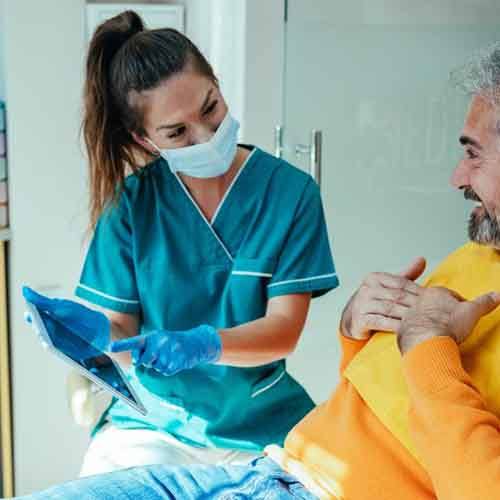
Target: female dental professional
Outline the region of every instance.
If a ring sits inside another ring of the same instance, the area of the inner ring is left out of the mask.
[[[231,116],[210,64],[188,38],[172,29],[146,30],[138,14],[128,11],[100,25],[91,41],[86,66],[83,131],[90,163],[91,219],[94,232],[76,295],[107,310],[113,333],[111,348],[124,363],[133,361],[129,371],[131,383],[149,412],[145,417],[121,401],[114,401],[101,419],[84,461],[83,475],[150,463],[243,463],[270,443],[281,443],[289,430],[314,406],[310,396],[287,372],[284,359],[295,349],[306,319],[311,297],[318,297],[339,285],[330,250],[319,189],[310,176],[253,146],[237,145],[238,122]]]

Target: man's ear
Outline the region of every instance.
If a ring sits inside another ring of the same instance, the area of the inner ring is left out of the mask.
[[[135,142],[147,151],[156,156],[159,152],[158,151],[151,143],[151,142],[144,137],[140,135],[135,132],[131,132],[131,135]]]

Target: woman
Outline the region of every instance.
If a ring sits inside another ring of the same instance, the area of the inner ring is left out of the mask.
[[[126,12],[100,25],[91,41],[87,62],[83,129],[90,163],[91,219],[94,232],[76,295],[107,310],[115,341],[111,347],[123,364],[130,363],[129,350],[132,354],[131,383],[149,412],[145,418],[120,401],[113,402],[102,418],[84,461],[82,475],[150,463],[236,463],[248,461],[268,443],[281,443],[288,432],[314,405],[304,389],[286,372],[284,359],[296,348],[312,300],[339,285],[330,251],[318,187],[308,175],[253,146],[237,145],[238,122],[231,116],[209,63],[186,37],[171,29],[147,30],[136,13]]]

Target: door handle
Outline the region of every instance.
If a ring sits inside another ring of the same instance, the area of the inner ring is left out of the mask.
[[[275,156],[280,159],[283,158],[284,145],[283,142],[283,128],[281,125],[277,125],[275,128],[274,134]]]
[[[311,132],[311,139],[309,145],[301,144],[297,144],[295,148],[295,153],[298,157],[306,155],[309,156],[309,173],[321,188],[322,166],[322,130],[313,129]]]

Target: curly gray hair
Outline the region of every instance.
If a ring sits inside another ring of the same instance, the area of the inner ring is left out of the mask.
[[[496,107],[500,108],[500,41],[481,50],[472,56],[468,62],[451,73],[451,82],[457,87],[469,95],[473,96],[478,95],[490,101]]]

